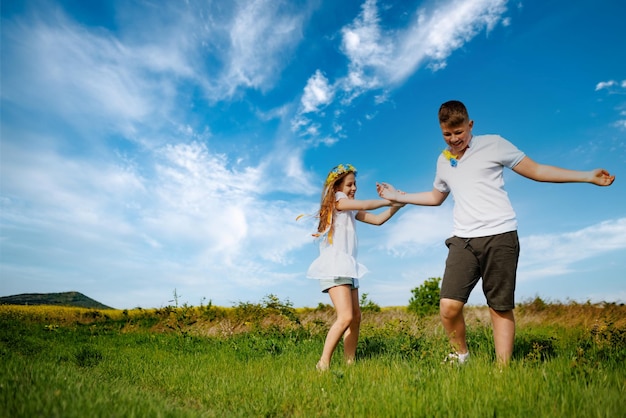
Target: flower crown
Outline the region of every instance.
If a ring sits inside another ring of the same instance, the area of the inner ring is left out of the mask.
[[[357,169],[351,164],[340,164],[332,169],[328,175],[325,181],[325,185],[327,186],[334,183],[341,175],[352,172],[356,177],[357,173]]]
[[[442,151],[444,156],[449,162],[450,160],[450,164],[452,167],[456,167],[458,162],[458,156],[454,155],[447,149],[446,149]]]

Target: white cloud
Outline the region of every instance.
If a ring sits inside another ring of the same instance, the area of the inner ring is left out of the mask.
[[[613,80],[598,82],[595,89],[595,91],[607,90],[605,91],[610,95],[616,95],[620,96],[626,93],[626,79],[620,82]],[[619,119],[613,123],[612,122],[612,126],[620,130],[626,130],[626,120],[622,119]],[[618,109],[624,108],[624,103],[621,103],[616,106],[619,116],[624,116],[626,112]]]
[[[302,105],[302,113],[316,112],[321,107],[331,102],[334,94],[333,87],[329,86],[328,79],[318,69],[315,74],[307,81],[301,101]]]
[[[604,222],[573,232],[558,234],[535,235],[520,238],[522,252],[519,269],[527,279],[565,274],[573,270],[576,264],[604,253],[626,249],[626,217]]]
[[[349,60],[348,76],[341,83],[343,88],[350,92],[355,90],[360,91],[378,88],[383,81],[378,79],[376,68],[384,68],[392,60],[393,44],[390,37],[384,36],[379,25],[380,21],[376,4],[376,0],[367,0],[362,6],[361,14],[349,25],[342,29],[342,50]]]
[[[626,89],[626,80],[622,80],[621,82],[614,80],[610,80],[606,81],[601,81],[596,84],[595,91],[606,90],[610,93],[617,93],[621,91],[621,89]]]
[[[445,67],[447,57],[468,42],[484,29],[489,32],[502,20],[502,16],[506,11],[506,0],[474,0],[439,2],[433,10],[421,9],[417,11],[413,20],[405,29],[396,31],[385,31],[381,29],[376,0],[368,0],[363,4],[361,14],[342,31],[343,37],[342,49],[350,61],[349,73],[343,82],[347,89],[370,89],[400,83],[416,71],[420,64],[429,61],[432,68],[437,69]]]
[[[67,222],[78,225],[83,224],[93,227],[100,227],[106,213],[114,216],[134,206],[137,199],[145,193],[144,181],[133,166],[125,162],[97,161],[82,161],[76,158],[64,158],[52,149],[45,149],[41,144],[37,149],[4,142],[2,156],[3,196],[9,199],[6,215],[11,215],[19,222],[29,223],[28,221],[48,223],[56,228]],[[122,219],[116,219],[115,226],[125,232],[128,228]],[[67,232],[83,230],[81,228],[71,228]]]
[[[610,80],[608,81],[604,81],[597,83],[595,90],[596,91],[609,88],[618,84],[617,83],[615,80]]]
[[[228,34],[230,41],[230,47],[224,57],[224,73],[217,79],[208,81],[213,91],[218,97],[223,94],[230,96],[241,86],[266,90],[271,84],[277,80],[281,70],[288,61],[289,54],[302,38],[302,25],[305,18],[306,10],[298,10],[294,7],[289,7],[289,3],[284,1],[264,0],[255,0],[251,1],[238,1],[234,18],[228,25]],[[210,43],[210,36],[205,40]]]
[[[50,111],[75,126],[88,125],[92,128],[111,128],[122,131],[128,131],[130,126],[156,110],[161,100],[153,100],[157,96],[168,97],[168,87],[151,83],[140,69],[134,66],[142,61],[136,52],[106,34],[96,34],[88,32],[60,16],[57,21],[11,22],[2,23],[10,34],[12,40],[3,42],[7,59],[11,61],[11,65],[3,67],[3,81],[2,98],[8,102],[46,113]],[[102,126],[102,119],[107,119],[108,126]]]
[[[64,156],[52,150],[33,150],[3,145],[3,185],[2,196],[3,251],[2,270],[15,280],[29,276],[46,282],[62,275],[69,284],[100,280],[117,293],[144,286],[148,277],[155,287],[161,282],[172,288],[179,286],[206,286],[213,280],[227,280],[230,284],[219,289],[229,289],[231,285],[254,287],[291,279],[288,275],[276,273],[278,266],[287,266],[293,263],[290,253],[310,240],[307,227],[294,220],[309,204],[303,202],[301,207],[278,200],[268,199],[258,193],[264,172],[252,167],[234,170],[226,156],[212,153],[205,145],[198,143],[166,145],[158,150],[151,167],[143,166],[140,171],[152,171],[154,176],[142,177],[137,167],[108,159],[100,161]],[[28,260],[20,260],[10,254],[27,254]],[[22,262],[41,268],[16,268]],[[62,286],[64,282],[57,279],[56,286]]]
[[[386,238],[384,246],[391,254],[400,257],[408,257],[425,250],[429,248],[441,246],[445,239],[451,235],[452,229],[452,216],[451,205],[446,205],[441,208],[412,207],[408,204],[406,208],[401,209],[400,213],[394,217],[394,222],[390,225],[385,227],[385,234]]]
[[[341,50],[348,59],[346,75],[330,83],[325,79],[320,93],[334,89],[335,95],[319,95],[324,100],[319,103],[313,100],[316,96],[312,94],[312,80],[317,81],[318,70],[309,80],[302,96],[304,112],[316,110],[318,104],[330,105],[331,100],[338,97],[341,105],[348,105],[357,97],[372,90],[390,89],[402,83],[422,66],[426,65],[434,72],[446,67],[448,57],[456,50],[462,47],[482,31],[491,31],[500,23],[506,26],[510,24],[510,20],[503,17],[506,10],[506,0],[452,0],[434,3],[430,9],[423,8],[416,11],[413,20],[404,29],[386,30],[379,14],[377,0],[367,0],[363,3],[360,14],[341,30]]]
[[[308,12],[306,7],[297,9],[282,1],[257,0],[249,2],[236,2],[233,9],[221,14],[222,21],[216,22],[207,9],[211,4],[167,5],[165,12],[159,8],[144,8],[119,12],[132,17],[127,20],[120,19],[119,33],[96,30],[89,31],[52,6],[37,11],[31,19],[21,18],[3,21],[3,60],[12,64],[3,66],[2,100],[47,114],[51,113],[82,132],[120,133],[141,142],[149,137],[154,141],[162,132],[164,125],[175,124],[176,117],[189,105],[187,95],[190,89],[200,86],[207,100],[213,102],[229,98],[242,89],[267,90],[276,82],[291,53],[301,39],[301,28]],[[183,100],[183,110],[177,103]],[[160,30],[153,31],[157,23]],[[133,19],[140,12],[142,17]]]
[[[403,31],[398,34],[394,57],[381,69],[387,76],[388,82],[393,84],[401,82],[411,75],[423,62],[429,62],[429,67],[435,71],[447,66],[446,60],[454,51],[462,47],[483,30],[489,32],[494,29],[497,24],[502,22],[503,16],[506,10],[506,0],[467,0],[465,1],[451,1],[437,4],[436,8],[431,10],[423,9],[418,11],[412,23]]]

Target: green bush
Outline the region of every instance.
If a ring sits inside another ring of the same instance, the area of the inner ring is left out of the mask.
[[[362,311],[365,312],[380,312],[381,310],[380,306],[368,298],[368,293],[363,293],[361,296],[359,304]]]
[[[442,278],[429,278],[419,287],[412,289],[413,296],[410,298],[407,310],[416,314],[422,317],[432,315],[438,313],[439,307],[439,284]]]

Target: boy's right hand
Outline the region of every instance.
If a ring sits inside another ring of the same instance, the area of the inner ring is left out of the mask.
[[[397,196],[397,190],[391,185],[387,183],[376,183],[377,192],[381,198],[386,199],[390,201],[395,201]]]
[[[603,169],[597,169],[592,171],[591,179],[589,182],[596,185],[601,186],[608,186],[612,184],[615,179],[615,175],[610,175],[609,172]]]

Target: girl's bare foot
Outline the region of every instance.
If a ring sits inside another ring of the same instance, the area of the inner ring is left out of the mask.
[[[316,369],[321,372],[328,371],[329,369],[329,364],[322,362],[322,360],[320,360],[316,365]]]

